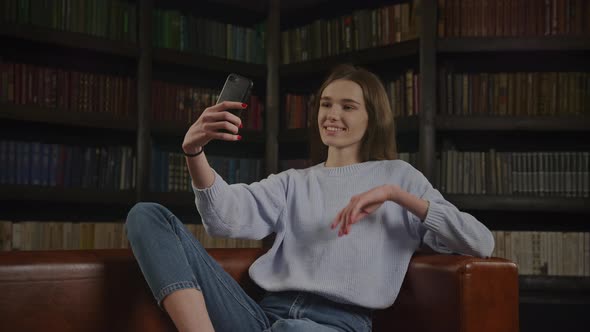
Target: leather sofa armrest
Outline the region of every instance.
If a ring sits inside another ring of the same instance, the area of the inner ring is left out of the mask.
[[[374,331],[394,331],[479,332],[490,332],[494,331],[515,332],[519,330],[518,311],[518,276],[517,267],[514,263],[498,258],[483,259],[458,255],[420,254],[414,256],[397,299],[392,307],[377,312],[374,321]]]
[[[130,249],[107,249],[102,250],[44,251],[32,251],[0,252],[0,321],[1,331],[148,331],[175,331],[173,324],[165,313],[157,307]],[[264,253],[264,249],[210,249],[209,253],[253,296],[258,296],[258,289],[248,277],[248,268],[256,258]]]

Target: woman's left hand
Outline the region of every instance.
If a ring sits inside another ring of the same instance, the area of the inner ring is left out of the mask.
[[[383,185],[352,197],[348,205],[340,211],[340,212],[331,224],[331,228],[333,229],[339,226],[339,231],[338,236],[342,236],[348,234],[350,230],[350,227],[361,219],[375,211],[385,202],[389,200],[393,201],[393,197],[396,191],[400,187],[393,185]]]

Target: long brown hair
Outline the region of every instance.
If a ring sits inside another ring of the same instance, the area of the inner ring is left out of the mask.
[[[348,80],[356,83],[361,87],[368,116],[368,126],[361,144],[361,161],[382,160],[392,160],[397,158],[394,118],[386,91],[380,79],[374,74],[365,69],[349,65],[338,65],[331,73],[318,90],[315,96],[311,112],[310,131],[310,156],[314,164],[326,161],[328,149],[321,140],[317,121],[321,96],[325,88],[335,80]]]

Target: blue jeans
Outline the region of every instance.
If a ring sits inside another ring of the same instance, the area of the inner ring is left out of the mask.
[[[258,303],[250,297],[232,277],[226,273],[176,217],[167,208],[155,203],[138,203],[129,212],[125,226],[130,245],[146,280],[158,304],[168,295],[177,290],[192,288],[202,291],[210,318],[217,332],[291,331],[322,332],[350,331],[359,332],[371,331],[371,311],[360,307],[336,303],[316,295],[303,292],[269,292]]]

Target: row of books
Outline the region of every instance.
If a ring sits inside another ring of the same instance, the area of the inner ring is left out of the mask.
[[[180,153],[167,151],[159,147],[154,147],[152,151],[152,176],[151,178],[152,190],[158,192],[188,192],[192,191],[191,180],[184,155]],[[262,169],[262,160],[258,159],[234,158],[214,156],[208,155],[207,158],[210,165],[228,184],[239,183],[251,183],[260,180],[263,174]]]
[[[453,194],[480,194],[589,197],[590,152],[498,152],[492,149],[487,152],[442,151],[438,163],[437,187],[443,192]],[[132,147],[118,146],[88,147],[7,140],[0,140],[0,184],[35,185],[45,186],[125,190],[134,188],[136,159]],[[152,154],[152,190],[162,192],[191,190],[190,179],[183,155],[154,147]],[[210,165],[230,183],[249,183],[259,180],[262,175],[262,162],[258,159],[250,159],[209,156]],[[400,159],[416,164],[416,153],[399,153]]]
[[[0,140],[0,184],[29,185],[49,186],[54,187],[126,190],[135,188],[136,157],[132,148],[125,146],[85,146],[54,144],[6,140]]]
[[[310,24],[292,29],[282,31],[281,39],[282,55],[282,63],[287,64],[311,60],[353,51],[392,44],[407,40],[418,38],[417,27],[419,23],[417,21],[419,1],[415,0],[412,2],[408,2],[386,6],[381,8],[357,10],[348,15],[329,19],[319,19]]]
[[[590,3],[584,0],[438,0],[438,37],[453,37],[524,36],[575,35],[590,34],[590,23],[587,19],[590,15]]]
[[[34,25],[59,30],[75,32],[93,35],[114,40],[121,40],[131,42],[136,42],[138,21],[136,4],[131,2],[119,0],[3,0],[0,6],[0,23],[16,23],[24,25]]]
[[[152,81],[152,117],[156,120],[173,121],[180,123],[191,124],[195,122],[205,109],[216,104],[220,91],[206,88],[193,87],[185,85],[159,81]],[[248,102],[248,108],[241,112],[241,117],[244,128],[252,130],[263,130],[263,120],[264,104],[258,96],[251,96]]]
[[[498,152],[493,149],[487,152],[468,152],[449,150],[441,153],[438,181],[438,186],[442,192],[453,194],[487,194],[510,195],[554,196],[567,197],[589,197],[590,152]]]
[[[496,73],[458,73],[449,68],[443,68],[439,74],[439,102],[441,114],[462,115],[474,115],[478,114],[530,116],[545,115],[580,115],[590,113],[590,72],[522,72],[508,73],[504,72]]]
[[[124,227],[124,221],[102,222],[39,221],[0,221],[0,251],[23,250],[69,250],[92,249],[107,249],[128,248],[129,244]],[[208,236],[202,224],[184,224],[188,231],[206,248],[262,248],[262,241],[232,238],[223,238]]]
[[[0,102],[21,105],[29,105],[78,112],[105,112],[120,116],[128,116],[137,110],[136,93],[136,84],[135,79],[127,76],[121,76],[66,70],[59,68],[29,64],[0,61]]]
[[[575,115],[586,114],[590,108],[590,72],[457,73],[445,67],[439,74],[439,102],[441,114],[462,115],[490,114],[495,115]],[[106,112],[121,116],[128,116],[137,110],[135,78],[65,70],[58,68],[0,61],[0,102],[21,105],[30,105],[79,112]],[[219,91],[166,82],[152,81],[152,112],[154,119],[193,123],[205,108],[215,104]],[[411,116],[419,113],[420,87],[420,75],[412,70],[408,70],[397,78],[384,84],[395,116]],[[306,127],[311,106],[312,95],[286,94],[284,123],[289,129]],[[243,112],[245,128],[259,130],[263,128],[264,103],[256,95],[250,99],[248,111]]]
[[[254,27],[247,27],[217,22],[209,19],[184,14],[177,10],[171,10],[155,9],[153,13],[154,22],[153,37],[153,43],[154,47],[168,48],[252,63],[265,63],[265,57],[265,36],[263,23],[258,24]]]
[[[495,247],[492,256],[505,258],[518,263],[519,274],[524,275],[578,276],[590,277],[590,232],[551,232],[529,231],[492,231],[495,242]]]
[[[315,94],[310,94],[304,95],[287,93],[285,97],[285,108],[283,114],[283,120],[282,118],[284,128],[291,129],[304,128],[308,128],[310,124],[314,101],[315,99]]]
[[[392,111],[395,117],[404,116],[413,116],[419,114],[420,104],[420,75],[413,70],[408,70],[395,79],[384,83],[386,91]],[[285,97],[285,107],[282,121],[286,129],[308,128],[310,123],[315,94],[296,94],[288,93]]]
[[[395,117],[404,116],[413,116],[419,114],[420,106],[420,75],[411,69],[404,72],[406,73],[393,80],[385,83],[385,87],[393,113]]]
[[[136,96],[137,86],[134,78],[94,73],[73,71],[69,71],[59,68],[8,62],[0,62],[0,103],[20,105],[29,105],[66,111],[108,113],[118,116],[127,117],[136,112],[137,106]],[[181,123],[192,124],[200,115],[204,109],[215,104],[220,91],[154,80],[152,84],[152,115],[155,120],[167,120]],[[264,105],[258,96],[252,96],[248,102],[249,108],[242,113],[242,120],[245,128],[253,130],[262,130]]]

